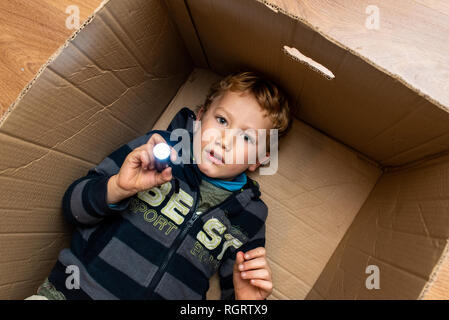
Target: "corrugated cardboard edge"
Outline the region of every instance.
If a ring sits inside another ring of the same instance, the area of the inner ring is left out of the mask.
[[[2,116],[0,119],[0,128],[5,120],[6,120],[9,114],[13,111],[15,107],[27,93],[42,73],[48,66],[52,62],[56,59],[69,44],[73,39],[75,39],[79,32],[87,26],[95,17],[98,11],[102,9],[110,0],[103,0],[100,4],[94,11],[83,23],[77,30],[72,33],[72,34],[66,41],[63,45],[59,47],[41,67],[31,81],[30,80],[20,93],[17,98],[10,106]]]
[[[426,156],[422,158],[403,164],[399,166],[385,166],[382,168],[385,173],[394,172],[410,169],[428,166],[434,165],[443,162],[449,161],[449,150]]]
[[[390,76],[401,83],[408,88],[444,111],[449,113],[449,106],[445,106],[444,104],[428,95],[422,92],[422,91],[408,83],[407,81],[397,74],[392,73],[386,69],[378,65],[369,59],[343,44],[337,40],[324,33],[317,27],[308,22],[308,21],[289,12],[275,4],[272,3],[268,0],[254,0],[261,3],[268,8],[276,13],[281,13],[292,18],[293,19],[301,22],[309,28],[322,36],[329,41],[343,49],[358,57],[375,68],[384,73]]]
[[[432,272],[429,280],[421,292],[417,300],[421,300],[426,299],[427,294],[433,287],[437,285],[436,281],[440,272],[440,270],[443,264],[448,263],[449,263],[449,239],[446,240],[446,245],[439,259]]]

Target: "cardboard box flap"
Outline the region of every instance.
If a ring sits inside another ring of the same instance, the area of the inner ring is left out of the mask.
[[[276,11],[282,12],[302,21],[341,46],[346,48],[355,54],[364,58],[367,62],[391,75],[436,105],[444,109],[449,110],[449,85],[446,81],[449,77],[449,44],[447,40],[449,33],[449,5],[446,1],[408,0],[374,2],[365,0],[361,1],[336,0],[331,2],[319,0],[295,1],[271,0],[257,0]]]

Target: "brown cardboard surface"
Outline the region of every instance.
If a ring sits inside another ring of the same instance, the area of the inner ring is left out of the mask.
[[[169,12],[177,26],[178,30],[182,36],[185,45],[190,54],[190,56],[193,61],[195,66],[203,68],[209,68],[208,63],[200,40],[198,36],[196,28],[192,22],[190,13],[189,9],[184,1],[178,1],[164,0],[169,10]]]
[[[53,265],[60,248],[66,246],[71,232],[61,215],[61,199],[68,186],[120,146],[153,128],[164,129],[179,109],[185,106],[193,108],[202,103],[211,83],[231,71],[250,69],[263,72],[289,93],[296,117],[291,132],[280,144],[278,172],[272,176],[251,175],[260,183],[263,199],[269,207],[266,248],[273,275],[274,290],[269,299],[413,299],[443,296],[447,290],[446,278],[449,229],[448,174],[449,158],[449,115],[437,101],[444,102],[444,96],[422,85],[422,79],[415,81],[397,70],[386,70],[368,59],[374,57],[359,49],[355,53],[333,28],[316,29],[316,16],[289,16],[280,10],[272,10],[259,1],[169,0],[109,0],[104,3],[38,73],[0,121],[0,219],[0,298],[24,298],[34,293]],[[329,69],[336,77],[330,80],[308,65],[306,58],[300,63],[284,52],[284,46],[298,49],[302,54]],[[380,268],[381,290],[367,290],[365,267],[373,264]],[[218,276],[212,279],[207,299],[219,299]]]
[[[275,0],[258,0],[279,11],[290,15],[302,21],[326,36],[333,41],[362,57],[369,63],[382,70],[386,71],[421,95],[439,104],[443,109],[449,106],[449,86],[446,81],[449,74],[449,59],[447,53],[449,49],[449,45],[446,40],[449,29],[449,5],[446,1],[418,0],[411,1],[405,0],[375,2],[367,0],[336,0],[331,2],[318,0],[292,1]],[[366,29],[366,23],[373,16],[374,10],[368,6],[376,6],[379,14],[379,29]],[[435,27],[440,31],[435,33]]]
[[[20,290],[10,290],[14,287],[26,282],[34,282],[47,276],[56,262],[60,250],[69,246],[70,242],[70,235],[66,233],[15,233],[13,234],[1,234],[0,239],[2,246],[2,257],[0,261],[0,290],[2,298],[15,299],[21,299],[26,298]],[[28,296],[36,292],[37,288],[42,283],[42,279],[39,284],[26,293]]]
[[[449,161],[435,162],[425,163],[418,166],[394,172],[385,172],[376,185],[332,257],[313,289],[326,298],[342,298],[331,284],[338,281],[340,288],[351,287],[355,277],[359,279],[357,287],[353,292],[352,298],[370,299],[374,298],[393,299],[417,299],[434,273],[446,248],[449,234],[449,204],[447,200],[449,193],[448,175]],[[367,290],[364,284],[366,279],[365,267],[371,264],[379,265],[381,290]],[[348,264],[358,266],[357,270],[345,268]],[[365,262],[356,262],[361,255],[365,257]]]

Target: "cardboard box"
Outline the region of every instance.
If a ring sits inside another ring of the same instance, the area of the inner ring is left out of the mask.
[[[154,128],[164,129],[175,113],[185,105],[192,108],[202,103],[210,84],[233,70],[250,69],[265,73],[288,92],[296,116],[292,131],[280,144],[278,172],[273,176],[252,175],[261,185],[263,199],[269,207],[266,248],[273,273],[274,290],[269,299],[415,299],[448,297],[447,265],[449,228],[449,91],[445,79],[448,64],[433,68],[434,74],[429,76],[430,66],[445,60],[434,44],[406,53],[412,58],[427,51],[419,70],[396,65],[402,53],[387,37],[402,34],[390,24],[392,12],[401,17],[417,11],[408,11],[404,0],[381,6],[384,28],[376,31],[364,28],[366,2],[340,1],[337,7],[322,1],[309,1],[310,6],[282,1],[200,0],[110,0],[104,2],[73,36],[51,58],[24,90],[0,121],[0,299],[21,299],[33,294],[51,269],[60,250],[69,245],[71,231],[61,215],[62,197],[68,186],[117,148]],[[380,289],[368,289],[366,284],[372,275],[370,265],[378,268]],[[212,278],[208,299],[220,298],[217,275]],[[412,28],[425,30],[421,39],[432,39],[426,23],[415,19]],[[420,14],[427,11],[443,21],[444,15],[423,6]],[[410,33],[403,37],[403,46],[408,49],[414,36]],[[433,40],[444,48],[447,44],[435,35]],[[357,26],[359,34],[348,32],[351,26]],[[385,45],[376,51],[375,42]]]

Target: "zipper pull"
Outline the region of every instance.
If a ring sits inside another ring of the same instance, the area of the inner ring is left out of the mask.
[[[202,213],[198,211],[194,213],[191,218],[188,222],[189,227],[190,226],[193,225],[193,224],[197,219],[200,215]]]

